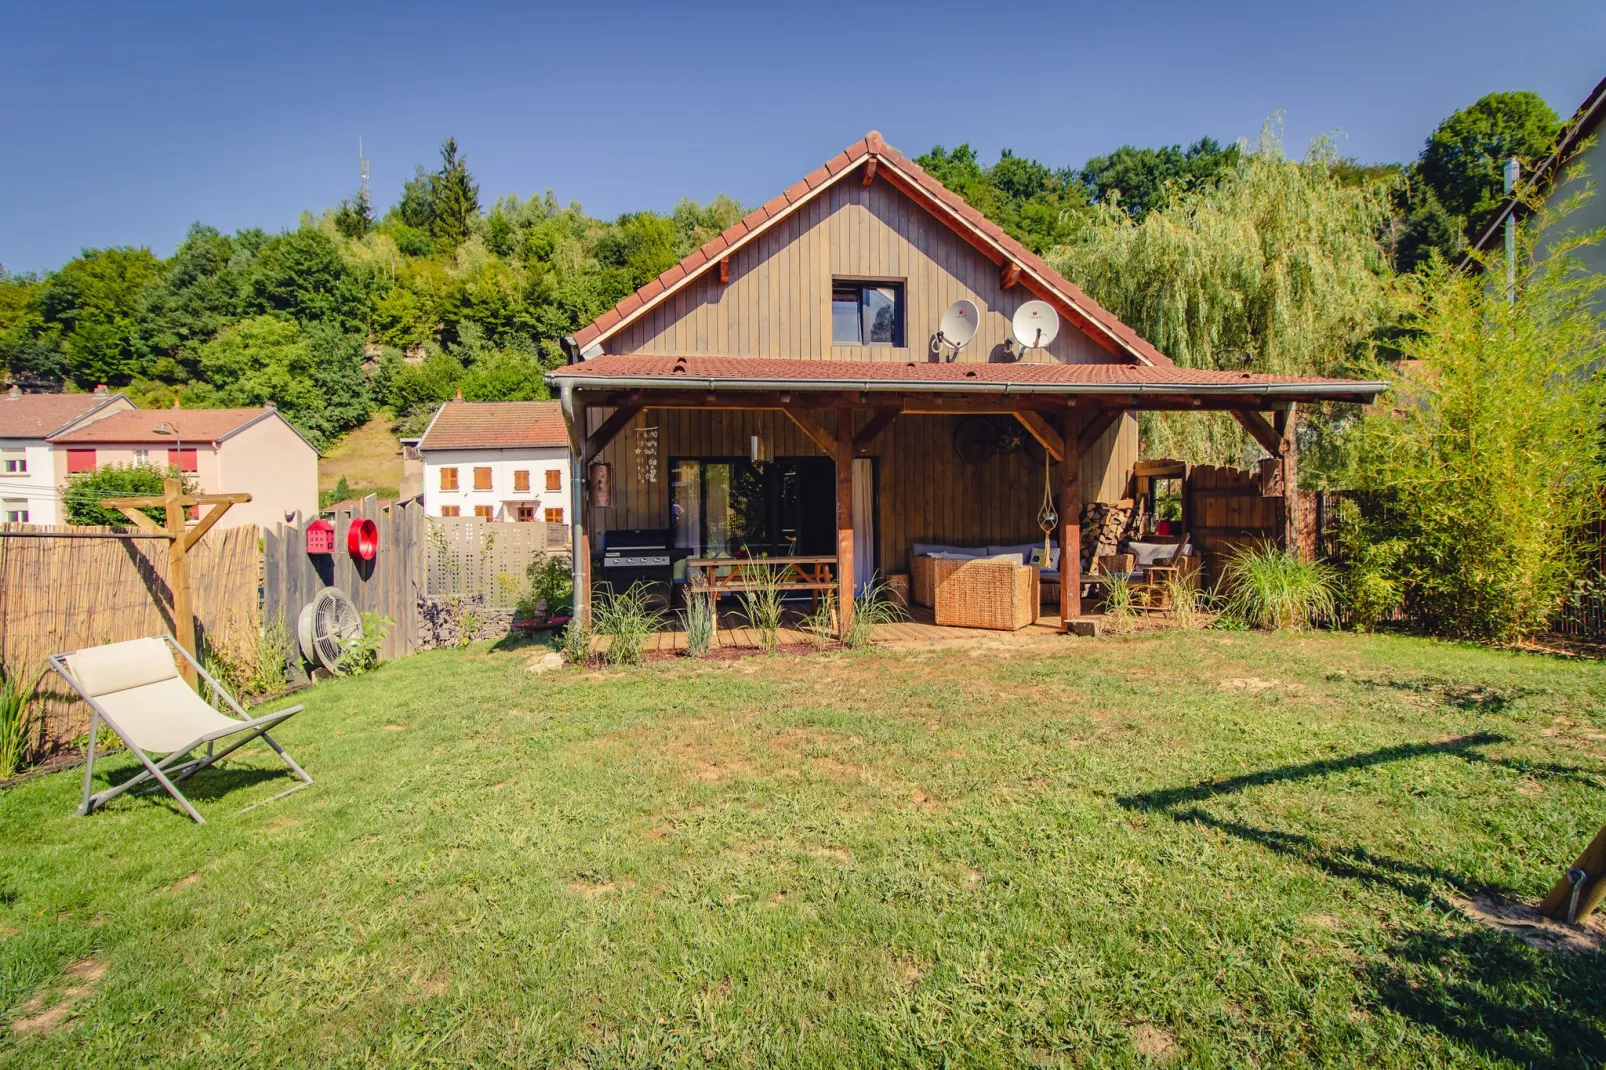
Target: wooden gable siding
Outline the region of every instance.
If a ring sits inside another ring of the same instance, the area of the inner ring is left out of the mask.
[[[872,443],[877,482],[877,567],[886,573],[907,571],[910,544],[915,541],[974,545],[1023,543],[1042,539],[1035,519],[1043,497],[1044,470],[1023,453],[996,457],[984,465],[970,466],[960,461],[951,447],[958,416],[913,415],[900,417]],[[586,521],[596,546],[605,530],[668,527],[673,457],[747,457],[752,434],[766,435],[777,458],[821,456],[821,451],[784,414],[767,411],[645,410],[597,458],[612,463],[616,506],[588,509]],[[1080,472],[1084,503],[1124,498],[1137,454],[1137,422],[1129,413],[1108,430],[1082,458]],[[636,456],[642,428],[657,427],[657,481],[646,482]],[[611,409],[592,409],[589,420],[592,431],[604,421]]]
[[[1000,286],[1000,269],[965,240],[884,180],[866,187],[857,181],[839,182],[731,257],[729,284],[719,284],[717,263],[711,265],[692,283],[605,342],[606,352],[666,355],[746,356],[811,359],[925,361],[943,311],[960,297],[975,301],[983,316],[976,337],[960,355],[963,361],[1006,360],[1003,347],[1014,310],[1034,296],[1020,284],[1005,292]],[[907,347],[844,347],[831,345],[831,286],[833,278],[904,280]],[[1058,340],[1029,359],[1081,363],[1112,361],[1111,355],[1071,323],[1063,322]]]

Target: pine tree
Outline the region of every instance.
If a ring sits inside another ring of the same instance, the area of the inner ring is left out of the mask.
[[[478,188],[466,166],[466,158],[459,156],[456,138],[448,137],[441,145],[442,166],[432,182],[433,205],[432,236],[445,248],[454,249],[470,235],[470,220],[479,215]]]

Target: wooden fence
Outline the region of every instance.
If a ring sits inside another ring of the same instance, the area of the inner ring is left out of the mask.
[[[333,586],[347,592],[360,612],[375,613],[393,620],[379,654],[383,661],[406,656],[421,648],[420,600],[456,596],[475,599],[490,608],[512,608],[525,586],[525,569],[538,555],[566,548],[567,525],[495,522],[479,518],[430,518],[416,501],[380,507],[372,496],[353,510],[339,510],[329,516],[335,527],[334,554],[307,554],[305,522],[277,525],[263,537],[263,604],[267,620],[280,615],[294,634],[300,613],[322,587]],[[373,561],[359,563],[346,549],[347,532],[356,517],[376,521],[379,548]]]
[[[329,517],[335,528],[335,553],[309,554],[306,548],[307,521],[277,525],[263,536],[263,602],[265,619],[282,618],[294,636],[300,613],[322,587],[334,586],[351,597],[359,612],[377,613],[394,621],[380,650],[381,659],[387,660],[412,654],[416,650],[417,602],[423,590],[425,519],[422,506],[415,503],[398,503],[381,508],[373,496],[364,499],[355,510],[338,510]],[[379,532],[375,559],[363,563],[347,551],[347,533],[354,519],[373,519]]]
[[[1211,586],[1216,582],[1223,559],[1236,549],[1268,541],[1281,541],[1283,501],[1279,488],[1268,488],[1266,472],[1202,465],[1191,468],[1184,483],[1184,518],[1190,539],[1202,556],[1205,582]],[[1278,489],[1275,495],[1264,493],[1269,489]]]
[[[173,625],[171,591],[168,584],[168,543],[162,539],[0,538],[0,662],[27,681],[46,669],[47,654],[170,632]],[[211,531],[188,553],[198,643],[214,648],[254,650],[261,562],[258,529],[250,525]],[[44,673],[38,695],[48,750],[66,744],[86,730],[90,712],[54,672]],[[13,532],[111,533],[113,529],[4,524],[0,529]]]

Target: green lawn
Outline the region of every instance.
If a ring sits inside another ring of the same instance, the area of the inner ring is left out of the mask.
[[[523,651],[432,652],[302,694],[308,708],[281,736],[318,784],[239,817],[236,810],[287,786],[260,752],[194,783],[204,828],[155,798],[123,799],[89,820],[74,818],[78,774],[46,777],[0,796],[0,995],[13,1026],[0,1037],[0,1063],[11,1065],[741,1065],[1268,1065],[1319,1061],[1372,1066],[1586,1064],[1606,1057],[1606,969],[1599,956],[1545,953],[1464,920],[1451,903],[1466,894],[1537,897],[1606,817],[1606,666],[1397,638],[1190,633],[1101,640],[1052,639],[531,675]]]

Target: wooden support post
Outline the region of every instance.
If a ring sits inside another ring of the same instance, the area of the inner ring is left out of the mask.
[[[854,560],[853,431],[852,411],[844,409],[838,412],[834,448],[831,452],[836,468],[837,544],[839,638],[845,637],[854,610],[855,578]]]
[[[1080,526],[1081,496],[1079,478],[1081,447],[1078,431],[1078,412],[1073,406],[1067,409],[1062,419],[1062,438],[1065,454],[1061,462],[1057,506],[1060,524],[1060,633],[1069,633],[1072,620],[1081,617],[1080,581],[1081,577],[1080,557],[1081,537]]]
[[[1300,534],[1299,495],[1298,487],[1297,404],[1290,401],[1287,407],[1276,412],[1274,428],[1278,434],[1280,459],[1284,498],[1282,535],[1286,551],[1297,556],[1302,555]]]
[[[164,481],[164,495],[166,530],[170,538],[169,567],[169,584],[172,595],[173,635],[178,644],[196,660],[200,660],[196,648],[193,609],[193,599],[186,558],[187,548],[182,482],[180,478],[169,478]],[[193,689],[197,687],[197,676],[192,666],[185,662],[179,668],[188,685]]]
[[[1580,921],[1589,915],[1606,897],[1606,827],[1602,827],[1569,869],[1584,874],[1578,882],[1576,908],[1573,899],[1575,885],[1572,877],[1565,874],[1552,888],[1539,905],[1539,911],[1546,916],[1559,921]],[[1575,910],[1570,919],[1569,913]]]
[[[586,455],[589,407],[572,396],[563,399],[571,453],[570,500],[571,556],[573,619],[580,628],[587,629],[591,624],[591,569],[589,529],[585,516],[587,497],[588,459]]]

